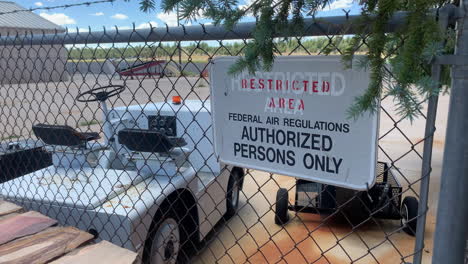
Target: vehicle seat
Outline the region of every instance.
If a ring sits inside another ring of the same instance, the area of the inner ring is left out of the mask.
[[[141,152],[166,153],[170,151],[176,147],[182,147],[188,144],[186,142],[183,138],[173,137],[169,137],[155,130],[139,129],[133,129],[125,128],[127,129],[120,130],[118,134],[118,140],[120,144],[122,144],[132,151]]]
[[[96,140],[100,138],[99,134],[95,132],[79,132],[69,126],[63,125],[56,125],[38,124],[33,126],[33,131],[35,135],[39,138],[45,143],[49,145],[72,146],[78,146],[82,145],[91,140]]]

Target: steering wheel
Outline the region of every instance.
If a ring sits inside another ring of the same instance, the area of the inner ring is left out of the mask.
[[[121,93],[125,90],[125,86],[121,85],[107,85],[109,86],[104,86],[92,89],[85,92],[79,94],[76,98],[77,101],[82,102],[87,102],[104,101],[111,97],[115,96]]]

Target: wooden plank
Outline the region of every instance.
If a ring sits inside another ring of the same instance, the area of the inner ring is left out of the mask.
[[[41,231],[57,223],[57,221],[41,214],[37,212],[31,211],[25,213],[14,216],[0,221],[0,245],[1,245],[15,239],[29,235],[31,235]]]
[[[94,237],[90,234],[79,230],[73,227],[53,227],[37,234],[22,238],[0,246],[0,264],[26,263],[37,264],[45,263],[71,251],[86,242],[90,241]]]
[[[22,209],[23,208],[15,204],[2,200],[0,200],[0,216],[1,216],[16,212],[20,212]]]
[[[122,248],[111,243],[107,241],[101,241],[99,243],[80,248],[50,263],[53,264],[72,264],[93,263],[93,262],[101,264],[130,264],[135,262],[138,253]]]
[[[7,215],[0,216],[0,222],[9,218],[19,215],[19,213],[11,213]]]

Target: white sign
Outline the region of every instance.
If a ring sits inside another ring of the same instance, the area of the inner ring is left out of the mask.
[[[352,104],[355,97],[364,93],[369,83],[369,72],[352,69],[344,69],[340,56],[289,56],[277,57],[271,72],[256,72],[255,76],[245,72],[238,75],[227,74],[230,67],[238,57],[224,57],[216,58],[211,66],[211,99],[213,119],[215,152],[221,162],[228,164],[302,178],[307,180],[359,190],[364,190],[371,187],[375,180],[378,121],[378,114],[366,114],[356,120],[347,119],[346,111]]]

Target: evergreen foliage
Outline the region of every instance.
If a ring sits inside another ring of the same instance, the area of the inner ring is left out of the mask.
[[[449,0],[361,0],[362,18],[358,25],[362,33],[354,36],[347,44],[342,55],[345,65],[349,65],[357,51],[362,51],[362,45],[366,46],[366,58],[358,62],[357,66],[366,67],[370,71],[371,81],[367,91],[355,100],[348,113],[351,118],[356,118],[368,111],[375,111],[381,96],[393,96],[400,116],[414,119],[420,112],[422,102],[430,96],[439,92],[440,84],[433,82],[430,77],[430,61],[434,55],[450,49],[444,40],[447,34],[439,29],[436,19],[430,13],[431,9],[439,7],[450,2]],[[257,24],[253,34],[254,39],[246,47],[242,56],[229,71],[234,74],[247,69],[252,74],[258,69],[270,71],[275,57],[279,52],[274,38],[284,32],[300,35],[304,27],[304,17],[313,15],[319,10],[334,2],[334,0],[254,0],[249,4],[243,6],[239,0],[162,0],[162,7],[167,13],[179,7],[181,19],[195,19],[201,16],[212,19],[215,24],[223,24],[229,29],[247,15],[256,17]],[[396,11],[409,11],[406,26],[394,33],[385,33],[385,27]],[[142,10],[148,12],[155,9],[155,0],[140,0]]]
[[[172,60],[177,61],[177,43],[167,43],[169,44],[158,43],[158,45],[133,45],[130,47],[120,47],[116,46],[112,47],[100,46],[98,49],[90,45],[84,47],[78,46],[72,47],[68,47],[68,55],[70,60],[77,61],[88,61],[93,60],[100,61],[108,58],[120,60],[121,59],[130,60],[137,57],[143,60],[158,59]],[[334,54],[338,54],[338,50],[344,50],[354,40],[350,37],[344,38],[337,38],[334,42],[335,46],[327,45],[329,41],[327,37],[316,37],[316,38],[301,39],[300,45],[298,39],[279,40],[275,40],[275,55],[303,54],[316,54],[321,53]],[[222,47],[218,42],[207,41],[198,43],[182,43],[181,47],[183,59],[190,56],[193,61],[202,62],[207,62],[211,56],[245,55],[244,42],[234,42],[230,41],[222,43]],[[367,47],[363,46],[357,51],[363,53],[367,51]],[[327,47],[326,51],[323,47]]]

